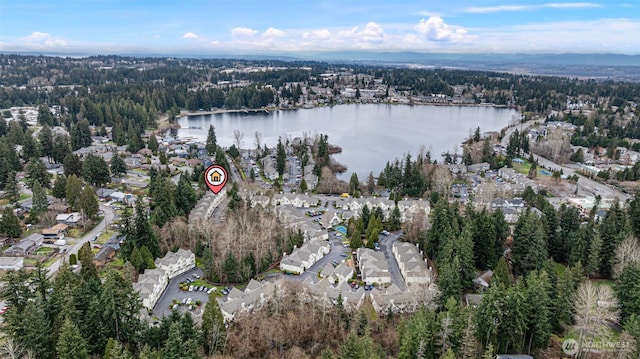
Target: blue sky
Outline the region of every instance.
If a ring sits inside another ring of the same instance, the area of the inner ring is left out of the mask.
[[[131,53],[209,55],[229,53],[257,54],[266,53],[367,50],[472,53],[607,53],[640,54],[640,0],[612,1],[551,1],[450,0],[446,1],[370,0],[271,0],[171,0],[0,0],[0,51],[23,51],[116,54]]]

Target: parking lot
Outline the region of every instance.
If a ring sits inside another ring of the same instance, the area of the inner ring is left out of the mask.
[[[202,276],[203,274],[201,268],[194,267],[194,268],[182,274],[177,276],[170,280],[168,285],[164,292],[156,304],[153,311],[153,316],[159,318],[170,315],[172,310],[173,301],[174,299],[181,303],[185,299],[191,298],[194,303],[198,300],[202,301],[202,306],[191,313],[196,317],[199,316],[208,300],[209,296],[206,291],[182,291],[179,286],[180,283],[185,281],[190,278],[195,279],[194,275]],[[185,311],[189,310],[187,305],[180,305],[176,310]]]

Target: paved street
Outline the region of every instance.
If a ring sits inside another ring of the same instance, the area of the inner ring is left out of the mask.
[[[68,262],[69,257],[72,253],[77,255],[78,252],[84,243],[89,241],[96,237],[100,231],[101,232],[106,231],[107,227],[106,228],[107,223],[111,223],[114,218],[114,212],[110,207],[105,205],[101,203],[100,208],[104,213],[104,217],[102,221],[95,227],[84,236],[80,239],[72,246],[68,248],[65,254],[50,265],[48,272],[48,277],[53,277],[57,272],[62,264],[63,260]]]
[[[399,233],[391,233],[386,236],[381,235],[379,242],[381,251],[383,251],[387,260],[392,284],[395,284],[400,290],[405,291],[406,289],[406,285],[403,277],[401,273],[397,262],[393,254],[392,249],[393,244],[399,240],[397,239],[401,236],[401,232]]]

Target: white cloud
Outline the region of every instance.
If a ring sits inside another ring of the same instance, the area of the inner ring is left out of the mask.
[[[416,14],[416,15],[424,17],[441,16],[441,14],[429,11],[422,10],[424,11],[418,11]]]
[[[498,5],[500,6],[477,7],[469,7],[464,9],[465,12],[474,13],[481,13],[479,14],[486,13],[500,12],[509,11],[521,11],[530,9],[534,8],[532,6],[524,5]]]
[[[252,37],[258,33],[258,31],[250,28],[244,27],[236,27],[231,30],[231,32],[232,36],[237,37]]]
[[[212,45],[216,45],[220,44],[220,41],[216,40],[214,40],[209,43]]]
[[[321,29],[317,30],[313,30],[309,32],[304,32],[302,35],[303,38],[308,39],[316,40],[327,39],[331,38],[332,34],[328,29]]]
[[[428,41],[456,41],[464,39],[467,33],[465,29],[448,25],[444,21],[441,17],[433,16],[426,20],[421,18],[420,22],[413,28],[418,32],[424,35]]]
[[[196,34],[192,32],[186,32],[182,37],[182,38],[187,39],[196,39],[200,37]]]
[[[544,7],[553,8],[596,8],[603,7],[599,4],[587,2],[577,2],[575,3],[548,3],[543,5]]]
[[[352,28],[349,30],[338,31],[338,36],[343,40],[347,40],[354,41],[360,43],[378,43],[383,41],[385,36],[383,28],[378,24],[374,22],[369,22],[364,29],[360,30],[357,26]]]
[[[282,37],[286,35],[287,34],[283,31],[272,27],[269,27],[263,34],[262,36],[267,37]]]
[[[52,49],[50,48],[64,47],[67,45],[66,41],[57,37],[55,37],[48,33],[41,32],[33,32],[22,40],[24,46],[34,49],[43,48]]]

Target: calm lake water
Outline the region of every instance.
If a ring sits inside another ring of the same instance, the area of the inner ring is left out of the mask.
[[[234,143],[234,130],[238,129],[245,134],[241,148],[255,148],[254,132],[259,131],[262,135],[262,143],[266,143],[268,147],[275,147],[279,136],[292,138],[301,137],[304,131],[310,135],[322,133],[329,135],[329,142],[342,147],[343,152],[333,157],[348,168],[347,172],[340,177],[348,179],[352,172],[356,172],[363,182],[371,170],[376,177],[384,167],[387,161],[403,158],[410,152],[414,158],[421,146],[431,151],[433,158],[441,160],[440,153],[447,151],[453,153],[456,147],[461,154],[460,143],[469,137],[471,131],[480,126],[481,132],[497,131],[509,125],[518,113],[512,109],[485,107],[418,105],[420,106],[364,104],[362,105],[346,105],[264,113],[227,113],[179,118],[179,123],[182,127],[177,133],[182,137],[192,137],[205,142],[209,126],[212,122],[216,131],[218,144],[222,146],[230,146]]]

